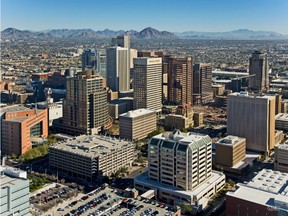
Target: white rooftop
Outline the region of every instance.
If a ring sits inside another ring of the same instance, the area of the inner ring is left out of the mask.
[[[135,110],[132,110],[127,112],[120,115],[118,116],[124,117],[133,118],[149,114],[154,113],[156,114],[156,111],[148,109],[139,109]]]
[[[282,121],[288,121],[288,114],[286,113],[279,113],[275,116],[275,120]]]
[[[244,140],[245,138],[240,137],[231,135],[229,135],[221,139],[216,142],[217,146],[218,144],[223,145],[228,145],[232,146],[240,141]]]
[[[279,144],[274,147],[277,147],[279,149],[281,149],[288,150],[288,144],[284,143],[285,144]]]
[[[280,171],[275,171],[267,169],[262,169],[248,184],[236,184],[239,188],[234,192],[228,192],[226,196],[230,196],[251,202],[266,206],[273,206],[281,209],[288,212],[288,173],[278,172]]]

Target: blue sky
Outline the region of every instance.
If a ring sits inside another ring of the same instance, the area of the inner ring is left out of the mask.
[[[1,30],[10,27],[21,29],[36,30],[36,31],[57,28],[91,28],[95,30],[102,30],[106,28],[114,30],[129,30],[133,29],[137,30],[141,30],[146,27],[151,27],[161,30],[165,30],[174,32],[191,31],[228,31],[243,28],[254,30],[274,31],[288,35],[288,0],[1,0]]]

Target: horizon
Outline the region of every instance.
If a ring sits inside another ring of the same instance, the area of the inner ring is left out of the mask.
[[[159,1],[147,0],[143,2],[136,2],[131,0],[127,0],[120,3],[116,0],[102,1],[87,0],[83,1],[77,0],[43,0],[39,1],[35,0],[1,0],[1,31],[10,27],[21,30],[42,31],[46,31],[50,29],[85,29],[89,28],[94,30],[109,29],[114,31],[125,30],[133,30],[140,31],[149,26],[160,31],[179,32],[191,31],[202,32],[224,32],[242,29],[246,29],[254,31],[267,31],[276,32],[284,35],[288,35],[287,23],[288,17],[287,11],[288,5],[288,0],[243,0],[239,1],[221,0],[217,1],[213,0],[207,0],[179,1],[173,0]]]
[[[124,31],[128,32],[131,31],[135,31],[139,32],[145,29],[150,28],[160,31],[168,31],[166,30],[159,30],[153,27],[149,26],[139,30],[133,29],[118,29],[118,30],[106,28],[104,29],[83,28],[64,28],[46,29],[42,30],[24,29],[20,29],[12,27],[8,27],[4,29],[1,29],[1,31],[3,31],[10,28],[15,29],[22,31],[41,32],[48,32],[52,30],[86,30],[101,31],[108,30],[117,32],[118,31]],[[222,33],[235,31],[246,30],[244,31],[262,32],[270,32],[282,34],[284,36],[288,36],[288,34],[283,34],[278,32],[267,30],[258,30],[256,31],[252,29],[242,28],[238,28],[240,29],[235,29],[224,31],[202,31],[200,32],[202,33]],[[178,32],[173,32],[169,31],[167,32],[176,33],[195,32],[199,32],[201,31],[199,31],[191,30],[184,30],[186,31]]]

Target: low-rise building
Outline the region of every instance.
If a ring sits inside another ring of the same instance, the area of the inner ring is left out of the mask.
[[[275,117],[275,128],[281,130],[288,131],[288,114],[286,113],[278,113]]]
[[[0,173],[1,171],[0,180],[0,198],[1,202],[0,213],[1,216],[20,215],[30,215],[29,210],[30,209],[29,202],[29,181],[27,178],[27,172],[14,168],[5,166],[5,167],[0,166]]]
[[[226,208],[225,215],[229,216],[242,215],[268,216],[287,215],[288,213],[288,173],[284,173],[267,169],[263,169],[249,182],[246,184],[241,183],[237,184],[237,191],[226,192]]]
[[[114,119],[118,119],[120,114],[126,113],[127,112],[133,109],[133,98],[129,97],[124,97],[126,98],[120,98],[116,100],[113,100],[109,101],[108,107],[109,115]]]
[[[170,114],[166,116],[165,117],[165,127],[167,130],[182,129],[180,130],[187,128],[191,126],[193,126],[193,120],[181,115],[174,114]]]
[[[17,155],[21,155],[28,151],[28,150],[32,148],[32,138],[46,138],[48,135],[48,109],[32,109],[25,107],[21,105],[15,105],[1,109],[1,116],[2,126],[1,131],[2,135],[1,139],[2,143],[2,153],[9,155],[13,153]]]
[[[83,135],[75,138],[60,142],[50,146],[49,153],[49,164],[51,169],[75,178],[78,178],[90,182],[101,181],[103,176],[111,176],[111,174],[117,171],[122,167],[127,167],[131,166],[134,159],[134,152],[135,146],[133,143],[119,139],[104,136],[94,135]]]
[[[156,130],[156,111],[147,109],[136,109],[138,110],[129,111],[126,113],[120,115],[119,118],[119,123],[120,137],[123,138],[130,140],[139,140],[147,137],[148,134]]]
[[[194,124],[195,128],[196,127],[203,125],[204,121],[203,119],[204,113],[200,112],[195,112],[193,116]]]
[[[233,167],[235,165],[239,162],[245,159],[246,155],[246,139],[244,138],[230,135],[226,137],[222,139],[221,139],[215,143],[216,149],[216,164],[225,166],[229,167]]]
[[[288,144],[279,144],[275,146],[274,151],[274,155],[275,159],[274,164],[274,169],[278,171],[284,172],[288,172]]]

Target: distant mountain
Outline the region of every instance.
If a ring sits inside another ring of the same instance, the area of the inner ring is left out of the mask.
[[[147,39],[174,39],[178,37],[174,34],[170,32],[164,31],[159,31],[153,28],[149,27],[148,27],[139,32],[138,37],[138,38]]]
[[[190,31],[179,33],[175,33],[179,38],[194,39],[288,39],[288,35],[283,35],[275,32],[269,31],[254,31],[246,29],[237,29],[239,30],[235,30],[226,32],[202,32]]]
[[[178,38],[193,39],[288,39],[288,35],[283,35],[275,32],[265,31],[254,31],[246,29],[240,29],[232,31],[224,32],[202,32],[190,31],[179,33],[173,33],[166,31],[159,31],[153,28],[149,27],[139,32],[134,30],[129,31],[132,38],[149,39],[174,39]],[[122,30],[116,31],[110,30],[108,29],[95,31],[91,29],[54,29],[36,32],[32,31],[24,30],[20,30],[13,28],[7,28],[1,32],[1,38],[16,38],[20,39],[31,38],[47,38],[51,37],[70,38],[108,38],[115,37],[118,35],[123,35],[126,31]]]

